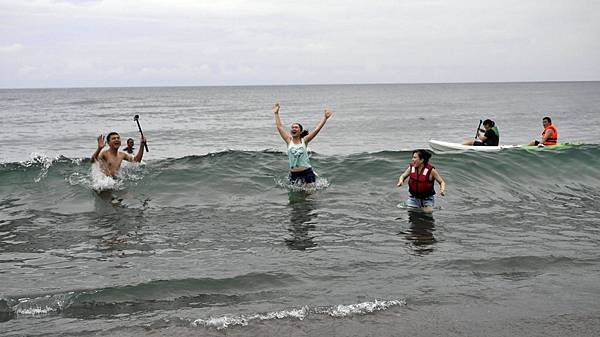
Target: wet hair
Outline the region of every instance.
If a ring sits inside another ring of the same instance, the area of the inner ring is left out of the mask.
[[[303,138],[308,135],[309,132],[308,131],[303,129],[303,126],[299,123],[293,123],[299,126],[301,132],[300,137],[301,138]]]
[[[551,118],[546,116],[547,117],[543,117],[543,120],[546,120],[550,125],[552,123]]]
[[[486,119],[483,123],[484,126],[494,127],[495,126],[495,122],[489,119]]]
[[[109,132],[111,133],[107,134],[106,139],[106,143],[109,143],[110,142],[110,138],[114,135],[119,135],[118,133],[113,131],[114,132]]]
[[[131,141],[135,141],[134,140],[133,138],[129,138],[128,137],[127,142]]]
[[[424,149],[417,149],[412,152],[413,154],[417,153],[420,159],[423,159],[425,165],[426,164],[427,164],[432,155],[432,153],[431,152]]]

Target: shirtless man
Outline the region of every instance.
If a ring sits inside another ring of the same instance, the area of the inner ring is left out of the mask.
[[[142,159],[144,151],[144,145],[147,141],[143,136],[140,141],[141,146],[139,146],[138,153],[134,156],[124,152],[118,152],[121,145],[120,135],[116,132],[112,132],[107,135],[108,149],[104,150],[105,142],[103,135],[101,135],[97,138],[98,144],[97,150],[94,153],[91,158],[91,162],[94,163],[98,161],[101,169],[105,175],[115,178],[119,170],[123,160],[136,162],[140,162]]]

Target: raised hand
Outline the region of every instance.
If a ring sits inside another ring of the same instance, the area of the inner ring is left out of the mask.
[[[276,102],[272,110],[274,112],[272,113],[278,114],[280,109],[280,105],[277,101],[277,104]]]
[[[326,108],[324,112],[324,116],[327,120],[328,119],[332,116],[333,112],[331,110],[327,109]]]
[[[97,139],[98,144],[98,148],[101,149],[105,146],[105,142],[104,137],[101,133]]]

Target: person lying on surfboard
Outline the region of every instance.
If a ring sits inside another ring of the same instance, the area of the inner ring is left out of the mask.
[[[499,146],[499,129],[495,126],[495,122],[487,118],[483,123],[483,129],[478,128],[476,132],[476,136],[478,139],[464,141],[463,145],[484,146]]]
[[[552,122],[551,118],[546,116],[542,120],[544,129],[542,133],[542,137],[541,141],[535,140],[532,141],[527,145],[532,146],[540,146],[540,144],[544,146],[551,145],[557,145],[558,141],[558,131]]]
[[[108,144],[108,149],[103,150],[106,144],[103,135],[100,135],[97,139],[98,146],[91,158],[91,163],[95,163],[98,162],[100,168],[105,175],[115,178],[121,166],[122,160],[137,162],[141,162],[144,152],[144,145],[146,142],[145,136],[141,136],[138,152],[135,156],[124,152],[120,152],[119,150],[121,143],[120,135],[116,132],[110,132],[106,137],[106,141]]]
[[[324,114],[320,121],[317,125],[314,130],[310,131],[304,130],[300,123],[292,123],[289,134],[285,129],[282,124],[279,113],[280,106],[277,102],[272,109],[275,117],[276,126],[280,135],[287,145],[288,160],[290,171],[289,179],[291,183],[311,184],[316,182],[316,177],[314,172],[311,167],[308,154],[307,145],[319,132],[332,115],[332,111],[325,109]]]
[[[446,183],[438,172],[429,162],[431,155],[430,151],[419,149],[412,152],[412,160],[410,164],[403,174],[399,178],[397,185],[400,188],[403,184],[405,179],[408,178],[409,190],[410,195],[406,203],[409,208],[418,208],[427,213],[431,213],[435,202],[434,197],[436,193],[434,189],[434,181],[437,181],[440,186],[440,194],[445,197],[445,191]]]

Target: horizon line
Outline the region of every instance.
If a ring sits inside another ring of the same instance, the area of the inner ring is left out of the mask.
[[[39,87],[0,87],[0,90],[33,90],[56,89],[99,89],[154,88],[179,88],[214,87],[273,87],[296,86],[334,86],[357,85],[429,85],[452,84],[498,84],[555,83],[587,83],[600,82],[600,80],[542,80],[538,81],[481,81],[463,82],[459,81],[455,82],[375,82],[353,83],[313,83],[277,84],[224,84],[202,85],[136,85],[114,86],[61,86]]]

